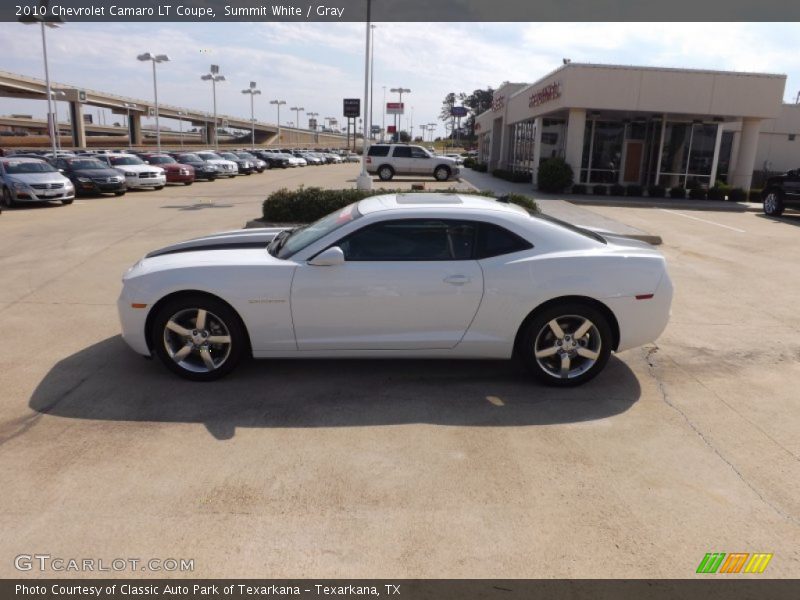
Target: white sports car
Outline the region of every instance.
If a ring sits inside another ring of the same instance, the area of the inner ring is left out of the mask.
[[[135,351],[146,356],[157,355],[170,370],[192,380],[213,380],[229,373],[247,354],[255,357],[474,358],[507,359],[517,354],[541,382],[568,387],[585,382],[601,372],[610,354],[654,341],[667,326],[673,290],[663,257],[647,243],[596,234],[490,198],[451,194],[393,194],[366,198],[303,228],[232,231],[187,241],[152,252],[127,271],[118,303],[124,339]]]

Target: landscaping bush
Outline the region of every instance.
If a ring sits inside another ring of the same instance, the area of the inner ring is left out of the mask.
[[[529,183],[532,181],[532,177],[530,173],[516,171],[512,171],[504,169],[496,169],[492,172],[492,176],[516,183]]]
[[[705,190],[699,187],[689,189],[689,198],[696,200],[705,200],[707,195]]]
[[[761,193],[762,195],[762,189],[750,189],[748,193],[748,202],[761,202],[762,200]]]
[[[742,188],[737,187],[731,189],[728,195],[728,200],[734,202],[741,202],[746,200],[747,195]]]
[[[366,190],[347,189],[341,190],[331,190],[314,187],[301,187],[296,190],[281,189],[269,195],[262,205],[262,220],[271,223],[309,223],[317,220],[352,203],[371,196],[395,193],[420,193],[407,190],[386,190],[382,189]],[[520,194],[509,194],[507,201],[538,212],[538,208],[534,200]],[[494,194],[489,191],[473,192],[472,195],[479,195],[493,198]],[[455,189],[439,190],[434,193],[464,193]]]
[[[727,195],[728,191],[727,189],[721,186],[715,186],[708,189],[707,198],[710,200],[725,200],[725,196]]]
[[[488,171],[488,167],[487,163],[475,162],[473,167],[472,167],[474,171],[481,172],[486,172]]]
[[[535,200],[522,194],[511,193],[500,197],[497,201],[509,202],[523,207],[532,212],[540,212],[539,208]]]
[[[675,199],[686,199],[686,189],[681,186],[676,186],[669,189],[669,197]]]
[[[573,184],[574,176],[571,166],[565,162],[563,158],[551,158],[542,162],[538,171],[538,188],[545,192],[556,193],[562,192]]]
[[[475,164],[477,163],[476,159],[472,158],[473,157],[469,157],[464,159],[464,163],[463,164],[464,168],[470,168],[470,169],[474,168]]]
[[[595,185],[592,189],[592,191],[593,195],[598,196],[603,196],[607,195],[607,186],[602,184],[598,184],[600,185]]]
[[[577,194],[585,194],[587,193],[587,189],[586,185],[582,184],[574,184],[571,189],[572,193]]]
[[[641,185],[635,184],[631,184],[626,187],[626,195],[630,197],[643,197],[643,189]]]
[[[648,197],[655,198],[659,198],[664,199],[666,191],[664,187],[660,185],[650,185],[647,189]]]
[[[610,195],[615,196],[625,196],[625,187],[619,183],[615,183],[610,186],[608,190]]]

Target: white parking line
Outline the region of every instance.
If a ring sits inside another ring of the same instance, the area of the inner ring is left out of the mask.
[[[741,233],[746,233],[746,231],[744,230],[722,224],[689,215],[684,214],[673,210],[667,209],[659,209],[665,212],[670,213],[679,216],[709,224],[713,225],[734,231]]]

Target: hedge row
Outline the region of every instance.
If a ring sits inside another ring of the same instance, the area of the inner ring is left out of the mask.
[[[269,195],[262,205],[262,219],[267,222],[276,223],[310,223],[350,204],[371,196],[396,193],[431,193],[430,191],[388,190],[381,189],[367,190],[346,189],[338,190],[323,189],[318,187],[301,187],[296,190],[281,189]],[[501,199],[515,204],[538,213],[538,207],[533,199],[519,194],[509,194]],[[470,192],[469,194],[495,198],[494,193],[490,191]],[[433,193],[456,193],[463,194],[463,192],[455,189],[437,190]]]
[[[665,196],[675,199],[716,200],[726,200],[740,202],[746,199],[752,202],[761,202],[761,189],[752,189],[746,192],[741,188],[719,185],[708,189],[708,190],[698,187],[685,188],[681,186],[672,187],[668,189],[659,185],[651,185],[644,189],[641,185],[633,184],[625,186],[618,184],[609,185],[597,184],[589,186],[580,183],[572,185],[571,190],[572,194],[590,194],[598,196],[610,195],[614,196],[643,197],[645,190],[650,198],[665,198]]]

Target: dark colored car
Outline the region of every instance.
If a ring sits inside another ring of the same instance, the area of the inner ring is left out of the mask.
[[[157,166],[165,170],[167,183],[181,183],[188,186],[192,184],[195,180],[195,169],[190,165],[180,163],[174,158],[168,154],[148,153],[143,153],[139,155],[142,160],[149,164]]]
[[[209,163],[205,161],[194,153],[184,153],[174,152],[170,154],[177,163],[190,166],[194,169],[195,179],[204,179],[210,181],[214,181],[220,173],[216,165]]]
[[[779,216],[783,213],[785,208],[789,208],[800,209],[800,169],[788,171],[781,175],[772,177],[767,180],[762,192],[763,209],[765,214],[769,216]]]
[[[288,157],[282,156],[273,152],[259,151],[254,151],[253,154],[267,163],[269,168],[288,168],[290,163]]]
[[[239,174],[251,175],[255,170],[255,163],[251,160],[242,158],[232,152],[218,152],[217,154],[224,159],[232,161],[237,164]]]
[[[255,156],[252,152],[248,151],[237,151],[232,153],[242,159],[251,162],[255,171],[262,173],[267,167],[266,162],[261,159]]]
[[[50,161],[52,165],[73,182],[77,194],[93,194],[112,193],[118,196],[125,195],[127,188],[125,178],[119,171],[111,168],[105,163],[91,157],[59,157]]]

